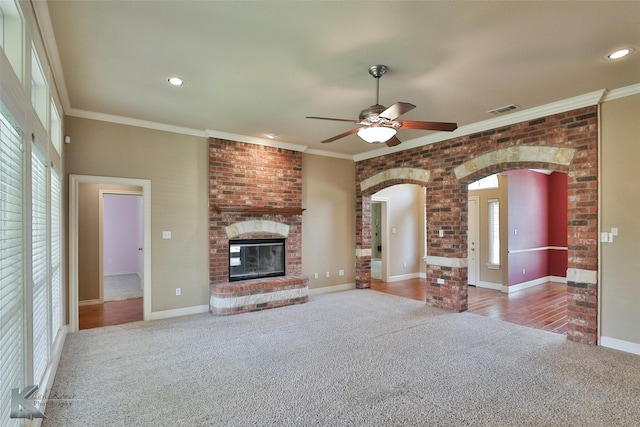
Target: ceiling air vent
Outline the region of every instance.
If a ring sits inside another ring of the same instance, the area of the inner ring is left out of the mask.
[[[515,110],[519,108],[516,104],[512,104],[505,106],[490,110],[486,112],[494,115],[498,115],[501,114]]]

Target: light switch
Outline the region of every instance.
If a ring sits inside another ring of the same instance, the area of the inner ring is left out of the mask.
[[[171,231],[163,231],[162,234],[162,238],[165,239],[170,239],[172,238],[172,234]]]
[[[611,229],[611,233],[613,236],[617,236],[619,235],[619,231],[618,227],[612,227]]]
[[[396,228],[392,228],[392,234],[396,234],[397,231]]]

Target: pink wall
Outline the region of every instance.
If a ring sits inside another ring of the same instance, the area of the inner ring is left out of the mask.
[[[528,170],[513,170],[506,173],[508,177],[508,250],[514,251],[553,246],[567,247],[567,175],[563,173],[553,173],[549,175]],[[567,251],[554,250],[509,253],[508,285],[513,285],[549,276],[566,276],[567,260]]]
[[[548,179],[549,187],[548,197],[549,215],[549,227],[548,246],[567,247],[567,223],[568,219],[567,204],[567,174],[555,172],[550,174]],[[568,264],[568,255],[566,250],[549,250],[549,274],[553,276],[566,277],[566,272]]]
[[[136,273],[142,277],[142,255],[138,248],[142,247],[142,196],[129,195],[105,194],[103,209],[103,263],[105,275]]]

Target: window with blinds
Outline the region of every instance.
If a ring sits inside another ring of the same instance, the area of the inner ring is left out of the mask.
[[[62,289],[61,266],[62,266],[61,253],[61,185],[59,173],[52,169],[51,172],[51,215],[51,234],[51,303],[51,344],[55,339],[57,334],[62,324],[62,297],[61,293]]]
[[[488,261],[489,267],[493,267],[496,268],[500,266],[500,235],[499,231],[500,227],[499,208],[499,200],[495,199],[490,199],[488,202],[488,241],[489,245],[488,250],[489,257]]]
[[[48,269],[49,259],[47,245],[47,169],[46,164],[36,145],[32,145],[32,180],[31,184],[32,194],[32,273],[33,295],[33,377],[36,384],[40,382],[46,368],[49,357],[49,304]]]
[[[24,324],[25,312],[24,305],[24,278],[23,179],[23,158],[20,129],[12,124],[10,115],[4,113],[0,104],[0,383],[3,387],[0,391],[0,418],[4,424],[9,419],[11,399],[10,388],[24,387]]]

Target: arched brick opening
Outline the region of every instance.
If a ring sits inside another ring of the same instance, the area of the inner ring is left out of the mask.
[[[453,139],[361,161],[356,164],[356,284],[358,288],[370,288],[370,211],[371,195],[382,188],[401,183],[418,183],[403,176],[371,182],[372,176],[384,177],[385,170],[416,169],[429,171],[427,186],[427,304],[453,311],[465,311],[467,307],[467,183],[490,174],[512,169],[537,168],[566,172],[568,176],[568,269],[567,273],[568,305],[568,339],[594,345],[597,341],[597,219],[598,215],[597,126],[597,108],[592,106]],[[363,182],[373,183],[367,187],[362,187]]]

